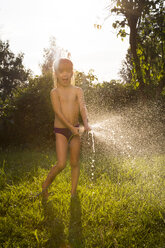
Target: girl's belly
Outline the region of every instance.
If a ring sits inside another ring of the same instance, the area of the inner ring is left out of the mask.
[[[78,124],[79,120],[79,108],[78,104],[74,104],[74,105],[69,104],[67,105],[63,105],[63,107],[61,107],[62,113],[65,118],[70,124],[74,125]],[[66,126],[55,114],[54,126],[59,127],[66,127]]]

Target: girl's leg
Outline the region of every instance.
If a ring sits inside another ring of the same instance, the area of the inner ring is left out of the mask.
[[[71,175],[72,187],[71,194],[73,197],[76,193],[77,186],[80,172],[79,162],[80,148],[80,137],[78,136],[74,136],[71,141],[70,144],[70,159],[71,171]]]
[[[56,134],[56,149],[57,161],[56,165],[53,166],[48,174],[46,179],[44,183],[42,184],[43,194],[43,195],[46,200],[48,197],[48,190],[46,188],[52,183],[56,176],[58,174],[64,169],[66,165],[67,155],[68,147],[68,143],[66,137],[64,135],[57,133]]]

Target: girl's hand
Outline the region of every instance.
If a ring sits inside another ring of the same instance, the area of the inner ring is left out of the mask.
[[[91,131],[91,127],[89,125],[85,125],[87,126],[84,126],[84,131],[88,131],[87,132]]]
[[[79,135],[79,128],[77,127],[72,127],[71,132],[75,135]]]

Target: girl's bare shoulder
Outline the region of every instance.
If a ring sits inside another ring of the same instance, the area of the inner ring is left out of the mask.
[[[51,88],[50,95],[51,99],[52,97],[55,98],[53,97],[58,97],[58,89],[57,88],[53,88],[52,90]]]
[[[81,88],[77,86],[73,86],[75,91],[78,93],[83,91],[82,88]]]
[[[53,88],[52,90],[51,88],[50,94],[53,94],[57,92],[57,88]]]

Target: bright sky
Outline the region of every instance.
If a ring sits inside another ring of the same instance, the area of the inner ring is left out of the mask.
[[[121,63],[125,56],[129,45],[127,37],[122,43],[120,36],[117,39],[116,31],[111,27],[115,16],[110,16],[104,23],[102,29],[98,29],[94,28],[94,24],[102,24],[104,19],[109,13],[105,8],[112,0],[104,0],[0,0],[0,38],[3,40],[9,40],[11,50],[16,54],[20,52],[24,52],[24,63],[26,67],[31,69],[37,75],[41,74],[39,63],[42,63],[43,59],[43,49],[49,47],[49,40],[51,36],[56,37],[57,45],[67,50],[71,53],[71,58],[74,64],[74,69],[88,73],[89,69],[94,69],[94,74],[101,80],[109,81],[112,79],[118,79],[119,77],[118,73],[121,67]]]

